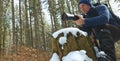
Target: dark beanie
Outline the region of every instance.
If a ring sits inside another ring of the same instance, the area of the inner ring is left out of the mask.
[[[80,0],[78,4],[79,5],[82,3],[86,4],[90,6],[91,6],[90,0]]]

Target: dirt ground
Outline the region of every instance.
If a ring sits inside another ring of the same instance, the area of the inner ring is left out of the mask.
[[[120,61],[120,58],[118,58],[117,61]]]

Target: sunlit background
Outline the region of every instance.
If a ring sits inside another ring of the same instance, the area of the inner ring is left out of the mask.
[[[110,0],[109,2],[113,11],[116,15],[120,17],[120,4],[119,6],[120,3],[119,2],[115,2],[115,0]],[[50,13],[48,11],[48,5],[43,4],[43,11],[45,15],[45,17],[46,17],[48,18],[44,18],[48,21],[49,25],[51,23],[50,18]],[[19,0],[13,0],[16,2],[14,4],[16,5],[14,6],[19,5]],[[108,0],[100,0],[102,4],[103,1],[103,3]],[[43,1],[44,1],[45,0],[43,0]]]

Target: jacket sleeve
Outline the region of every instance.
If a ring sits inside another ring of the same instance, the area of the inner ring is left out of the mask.
[[[90,18],[85,18],[85,25],[83,26],[92,26],[90,27],[99,26],[105,24],[109,22],[110,16],[108,8],[104,5],[99,5],[101,6],[96,7],[97,13],[98,11],[99,16],[94,17]]]

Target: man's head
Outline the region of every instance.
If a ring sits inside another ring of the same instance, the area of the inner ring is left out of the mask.
[[[80,0],[78,4],[82,12],[85,14],[87,13],[92,5],[91,6],[90,0]]]

